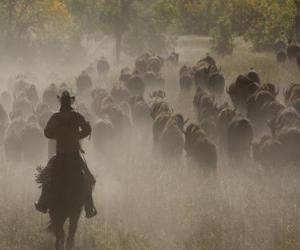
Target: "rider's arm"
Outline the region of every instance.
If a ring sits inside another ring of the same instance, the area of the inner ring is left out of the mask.
[[[79,139],[83,139],[89,136],[90,135],[92,130],[89,122],[87,122],[83,116],[79,114],[78,113],[78,118],[80,130],[79,135]]]
[[[55,115],[53,115],[49,120],[44,131],[45,136],[49,139],[55,139],[57,138],[58,130],[57,123],[57,119]]]

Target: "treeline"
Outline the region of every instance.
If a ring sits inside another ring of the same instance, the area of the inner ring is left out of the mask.
[[[253,48],[260,51],[271,49],[276,39],[280,37],[300,40],[300,0],[294,0],[0,0],[0,47],[2,54],[6,54],[11,57],[16,56],[27,59],[37,56],[46,56],[50,58],[65,57],[75,54],[70,52],[84,53],[84,49],[90,42],[99,40],[105,35],[111,35],[115,40],[116,58],[119,60],[122,51],[129,54],[136,55],[148,49],[159,53],[167,49],[171,49],[176,36],[188,34],[211,36],[214,50],[221,53],[231,53],[234,47],[234,36],[241,36],[253,44]]]
[[[241,36],[252,43],[254,49],[259,51],[266,50],[273,48],[274,41],[282,36],[287,39],[296,39],[300,40],[300,0],[159,0],[158,5],[163,6],[172,5],[176,10],[174,18],[176,23],[176,30],[182,34],[212,35],[214,43],[214,49],[220,52],[231,52],[233,48],[233,36]]]

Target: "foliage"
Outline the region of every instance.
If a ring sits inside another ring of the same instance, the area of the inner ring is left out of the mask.
[[[166,32],[170,31],[174,23],[176,12],[175,14],[176,9],[171,5],[172,0],[164,2],[165,1],[159,1],[147,6],[143,4],[136,4],[136,12],[135,21],[131,23],[128,31],[125,37],[124,45],[124,49],[126,53],[136,56],[147,51],[152,51],[156,53],[162,53],[166,51],[171,44],[169,41],[169,34],[167,37]]]
[[[212,41],[213,45],[212,49],[216,52],[222,54],[231,54],[233,51],[234,46],[234,42],[232,28],[232,24],[230,18],[227,16],[223,16],[218,19],[217,24],[215,28],[212,33]]]
[[[279,35],[284,34],[287,38],[300,37],[296,32],[297,0],[163,0],[0,0],[0,50],[11,57],[22,57],[27,59],[37,56],[43,56],[55,58],[65,56],[72,51],[84,51],[83,45],[87,45],[89,41],[98,41],[99,36],[106,34],[113,37],[116,43],[116,55],[118,60],[122,51],[131,54],[141,53],[148,49],[157,52],[167,51],[169,44],[168,38],[178,34],[212,35],[213,49],[219,52],[230,52],[233,47],[233,34],[240,36],[251,42],[256,50],[264,50],[272,48],[274,42]]]
[[[66,7],[63,0],[34,0],[36,1],[28,0],[4,0],[0,6],[1,10],[0,11],[3,15],[3,21],[1,27],[0,26],[3,35],[2,48],[11,55],[28,58],[28,56],[32,56],[37,52],[37,48],[51,37],[56,37],[64,31],[70,22],[71,18],[70,14]]]
[[[255,49],[260,51],[273,48],[274,41],[283,33],[285,36],[290,38],[293,37],[294,25],[294,16],[296,15],[294,5],[294,1],[280,1],[266,0],[261,2],[259,1],[254,1],[257,13],[251,21],[251,24],[248,29],[245,33],[245,38],[250,41],[251,41]]]
[[[220,38],[221,30],[225,28],[228,32],[232,29],[232,33],[243,37],[247,40],[251,42],[256,50],[263,50],[271,48],[279,34],[284,33],[286,37],[290,38],[294,37],[296,9],[295,0],[206,0],[179,0],[175,1],[165,0],[161,0],[165,3],[172,2],[176,9],[176,20],[175,20],[177,31],[183,34],[194,34],[201,35],[214,34],[213,40],[222,39],[221,44],[227,39],[229,48],[232,46],[230,40],[232,35],[226,34],[224,38]],[[224,27],[229,25],[229,20],[225,21],[223,16],[231,20],[231,28]]]
[[[166,31],[170,29],[175,29],[176,20],[178,17],[178,10],[176,4],[176,0],[160,0],[154,4],[153,7],[153,12],[154,12],[153,16],[156,20],[156,23],[158,27],[161,31]]]
[[[207,21],[207,17],[211,14],[209,10],[207,13],[209,6],[213,1],[206,0],[204,1],[189,1],[179,0],[177,4],[178,12],[178,25],[179,31],[180,29],[182,33],[197,34],[208,34]]]

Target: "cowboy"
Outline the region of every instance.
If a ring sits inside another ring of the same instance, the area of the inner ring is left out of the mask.
[[[42,170],[38,178],[40,178],[40,183],[42,183],[42,192],[39,200],[34,204],[37,210],[43,213],[47,213],[50,203],[49,199],[51,187],[51,178],[55,178],[54,173],[56,168],[62,168],[62,165],[71,165],[72,168],[77,168],[83,174],[85,190],[84,206],[87,218],[94,217],[97,213],[92,197],[92,191],[95,183],[95,179],[88,168],[80,153],[84,153],[81,148],[80,141],[81,140],[91,135],[91,126],[80,113],[73,111],[72,105],[75,101],[75,97],[71,97],[69,91],[64,91],[59,99],[61,104],[60,111],[51,116],[44,131],[45,136],[48,138],[56,141],[56,155],[50,159],[46,168]]]

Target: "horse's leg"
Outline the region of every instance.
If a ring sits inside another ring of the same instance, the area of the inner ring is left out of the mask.
[[[63,250],[64,248],[65,234],[63,228],[63,226],[65,222],[66,218],[60,215],[54,215],[50,213],[50,216],[52,225],[55,235],[56,238],[55,247],[56,250]]]
[[[69,250],[73,249],[74,245],[76,230],[77,232],[78,223],[80,215],[80,212],[77,213],[70,216],[69,232],[67,242],[67,250]]]

